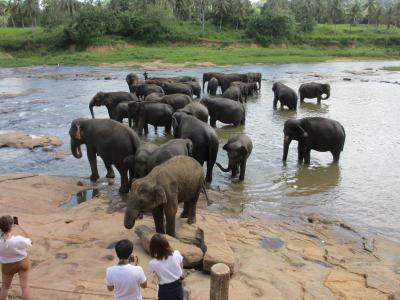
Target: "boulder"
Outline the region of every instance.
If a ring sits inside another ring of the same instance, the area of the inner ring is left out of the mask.
[[[196,267],[201,266],[203,258],[203,253],[201,249],[195,245],[191,244],[184,243],[177,239],[168,235],[166,235],[168,241],[173,249],[179,250],[184,258],[183,263],[184,268],[192,268]],[[135,232],[138,236],[140,240],[143,247],[148,254],[149,252],[149,247],[151,238],[155,234],[155,230],[145,225],[140,225],[135,227]]]
[[[5,147],[18,148],[22,148],[33,149],[38,147],[57,146],[62,145],[62,141],[59,138],[55,137],[40,135],[41,136],[36,135],[32,135],[21,132],[12,132],[10,133],[0,134],[0,148]]]

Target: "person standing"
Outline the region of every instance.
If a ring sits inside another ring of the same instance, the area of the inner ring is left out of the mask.
[[[133,245],[131,241],[126,239],[116,242],[115,249],[119,261],[117,265],[107,268],[106,273],[106,283],[108,291],[114,291],[114,300],[142,300],[140,287],[147,288],[147,280],[142,267],[138,266],[138,258],[135,259],[135,265],[131,264],[132,259]]]
[[[18,218],[14,216],[14,218],[9,215],[0,216],[0,259],[2,274],[2,287],[0,293],[0,300],[6,300],[8,296],[8,292],[10,288],[14,275],[18,273],[22,292],[22,300],[30,300],[29,277],[29,271],[31,267],[31,263],[26,250],[32,247],[31,235],[18,223]],[[24,236],[18,235],[11,235],[14,228],[18,228]]]
[[[150,242],[150,254],[153,258],[149,263],[150,269],[159,277],[158,300],[183,300],[183,291],[181,278],[182,276],[183,258],[180,252],[172,249],[166,237],[160,234],[154,234]]]

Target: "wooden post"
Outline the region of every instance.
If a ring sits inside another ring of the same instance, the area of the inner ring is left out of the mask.
[[[228,266],[222,263],[217,263],[212,266],[211,271],[210,297],[210,300],[228,300],[229,296],[229,288],[230,274],[230,270]]]

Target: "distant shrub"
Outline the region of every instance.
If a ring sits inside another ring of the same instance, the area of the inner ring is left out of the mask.
[[[283,41],[290,40],[295,30],[295,21],[293,15],[287,11],[281,10],[272,10],[270,11],[266,11],[261,14],[253,16],[249,21],[247,26],[246,33],[248,37],[253,38],[258,42],[263,45],[268,45],[274,42],[279,42]]]

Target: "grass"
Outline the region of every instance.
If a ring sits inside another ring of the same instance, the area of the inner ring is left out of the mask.
[[[384,67],[383,70],[392,71],[400,71],[400,66],[386,66],[388,67]]]
[[[335,32],[334,25],[318,25],[312,33],[303,34],[296,39],[296,44],[285,47],[255,47],[250,41],[245,39],[244,30],[225,30],[221,32],[211,25],[207,25],[205,34],[202,34],[199,24],[177,23],[175,29],[178,35],[182,37],[185,42],[159,45],[144,45],[120,36],[105,36],[93,42],[94,46],[128,44],[128,47],[117,47],[99,52],[89,51],[78,51],[60,48],[63,28],[59,27],[51,31],[46,31],[40,28],[17,28],[0,28],[0,53],[0,67],[12,67],[45,64],[96,65],[104,63],[119,64],[138,62],[138,64],[158,60],[166,63],[181,64],[192,66],[205,62],[221,65],[268,63],[280,64],[285,63],[320,62],[344,58],[353,60],[380,59],[400,59],[400,46],[396,46],[397,38],[400,45],[400,29],[394,27],[388,31],[383,27],[353,26],[351,33],[348,25],[338,25]],[[387,46],[389,39],[393,45]],[[382,44],[382,40],[387,42]]]

